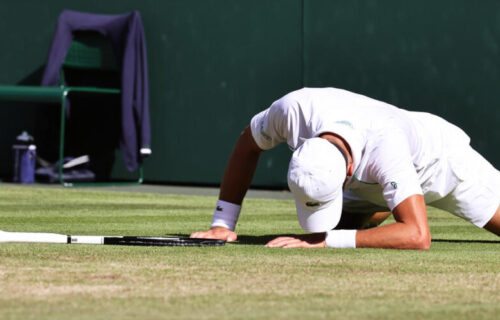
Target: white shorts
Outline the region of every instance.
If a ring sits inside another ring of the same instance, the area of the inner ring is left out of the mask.
[[[428,204],[434,207],[447,211],[470,222],[479,227],[484,227],[491,219],[499,208],[500,202],[500,172],[470,146],[465,146],[460,153],[450,159],[450,164],[455,174],[460,181],[456,187],[447,195],[443,198]]]
[[[449,194],[438,200],[428,203],[429,205],[449,212],[470,222],[479,227],[483,228],[496,212],[500,204],[500,172],[495,168],[469,145],[460,146],[460,152],[453,153],[456,155],[449,158],[449,162],[454,174],[458,180],[456,187],[451,190]],[[358,213],[362,214],[373,213],[381,211],[388,211],[388,207],[382,207],[369,202],[358,197],[353,193],[346,189],[343,199],[344,201],[343,211],[348,214],[354,214]]]

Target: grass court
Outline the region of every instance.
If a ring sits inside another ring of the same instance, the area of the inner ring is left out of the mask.
[[[447,213],[429,207],[429,220],[433,241],[431,249],[427,252],[372,249],[295,249],[265,248],[264,244],[277,235],[302,232],[296,218],[293,200],[261,199],[245,199],[237,229],[239,241],[222,247],[206,248],[164,247],[124,247],[114,246],[0,243],[0,319],[281,319],[497,319],[500,312],[500,243],[497,237]],[[107,235],[188,236],[191,232],[208,228],[217,197],[91,190],[26,187],[0,185],[0,229],[5,231],[50,232],[69,234]]]

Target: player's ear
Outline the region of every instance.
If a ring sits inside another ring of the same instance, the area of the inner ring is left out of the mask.
[[[347,166],[347,176],[353,176],[354,172],[354,164],[353,162],[349,162]]]

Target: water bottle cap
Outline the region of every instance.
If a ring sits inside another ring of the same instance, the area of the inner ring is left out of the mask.
[[[24,131],[21,133],[22,134],[17,136],[17,141],[25,142],[29,142],[34,140],[34,138],[30,135],[29,135],[27,131]]]

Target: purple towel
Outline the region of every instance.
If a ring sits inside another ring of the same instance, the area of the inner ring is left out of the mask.
[[[140,160],[139,151],[141,147],[150,148],[150,129],[147,63],[145,40],[140,14],[136,11],[129,14],[114,15],[92,14],[65,10],[60,14],[42,81],[42,86],[59,86],[59,72],[72,41],[74,31],[96,31],[109,38],[121,69],[122,109],[122,132],[120,142],[120,146],[126,166],[131,171],[136,169]]]

